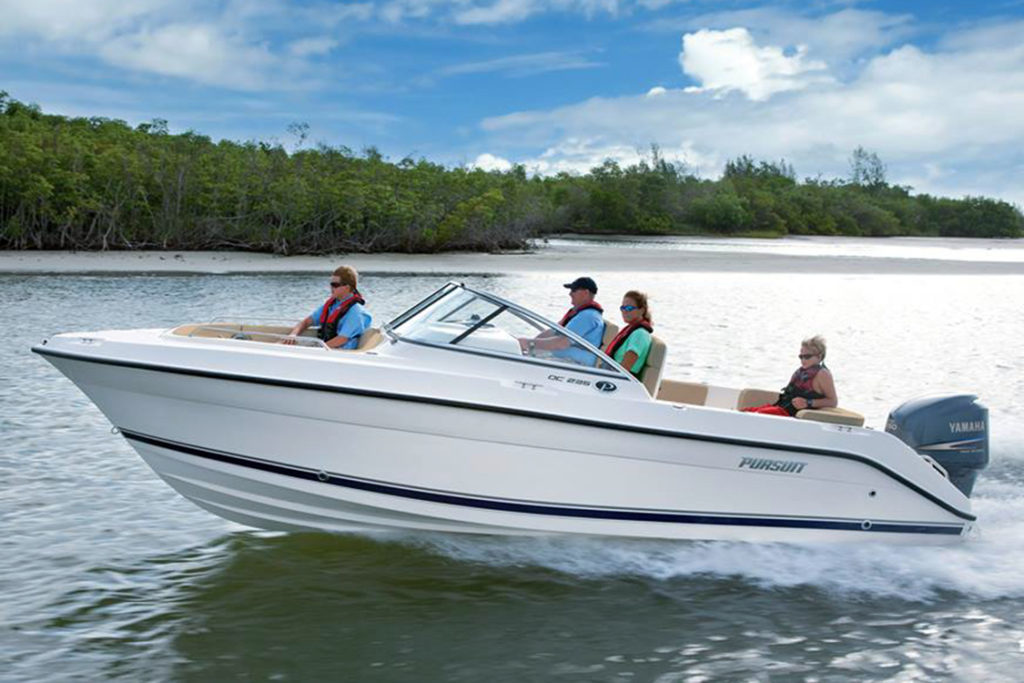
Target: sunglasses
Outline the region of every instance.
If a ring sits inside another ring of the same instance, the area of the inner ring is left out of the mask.
[[[329,283],[332,289],[337,288],[341,286],[345,283],[337,282],[333,282],[333,281]]]
[[[624,305],[619,307],[622,312],[630,312],[636,310],[640,309],[639,308],[638,306],[628,305]]]
[[[801,360],[804,360],[816,357],[819,354],[798,354],[798,358]]]

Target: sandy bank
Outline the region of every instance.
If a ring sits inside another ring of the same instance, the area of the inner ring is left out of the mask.
[[[0,273],[15,274],[74,273],[244,273],[328,272],[341,263],[352,263],[363,273],[488,274],[531,272],[575,272],[602,273],[629,272],[728,272],[938,274],[1024,274],[1024,263],[944,260],[921,258],[892,258],[754,253],[738,251],[681,251],[653,246],[636,248],[559,243],[528,252],[501,253],[391,254],[359,254],[324,256],[279,256],[238,252],[116,252],[0,251]]]

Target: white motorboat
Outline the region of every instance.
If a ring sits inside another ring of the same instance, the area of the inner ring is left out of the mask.
[[[58,334],[32,348],[74,381],[157,473],[187,499],[224,518],[259,528],[328,531],[412,529],[489,534],[577,534],[676,539],[946,542],[964,537],[975,523],[969,497],[976,473],[987,463],[987,410],[971,396],[947,396],[909,403],[892,413],[886,432],[862,427],[863,417],[843,410],[804,410],[794,420],[739,412],[776,394],[661,379],[666,347],[657,337],[639,381],[580,337],[514,303],[452,281],[381,329],[368,330],[355,351],[329,350],[313,336],[296,345],[279,344],[288,326],[234,321],[184,325],[176,328]],[[562,337],[565,351],[525,353],[519,338]]]

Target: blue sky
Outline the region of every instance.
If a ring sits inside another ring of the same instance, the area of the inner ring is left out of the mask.
[[[631,164],[656,143],[665,156],[704,176],[717,177],[726,161],[741,154],[791,161],[800,176],[846,176],[850,152],[859,145],[878,154],[888,165],[890,180],[933,194],[997,196],[1024,206],[1024,1],[741,2],[701,0],[368,0],[357,2],[138,0],[0,0],[0,91],[58,114],[117,117],[133,124],[164,117],[174,132],[193,129],[216,138],[277,140],[291,147],[297,142],[286,130],[293,121],[310,124],[308,144],[319,142],[359,149],[373,145],[392,159],[424,157],[436,162],[503,168],[517,162],[536,172],[583,172],[607,158]]]

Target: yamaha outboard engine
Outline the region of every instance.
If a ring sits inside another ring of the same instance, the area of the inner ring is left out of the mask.
[[[921,455],[930,457],[946,470],[952,483],[967,496],[971,494],[977,475],[989,463],[988,434],[988,409],[979,403],[974,395],[961,394],[929,396],[908,401],[891,412],[887,420],[886,431],[895,435]]]

